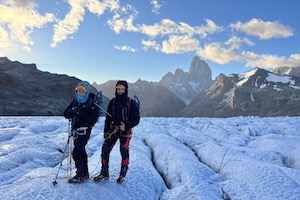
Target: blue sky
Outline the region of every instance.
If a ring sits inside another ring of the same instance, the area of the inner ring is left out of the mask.
[[[50,0],[0,0],[0,56],[6,56],[13,61],[17,60],[23,63],[36,63],[39,70],[53,73],[64,74],[92,82],[103,83],[112,79],[125,79],[130,82],[134,82],[139,79],[150,81],[158,81],[168,72],[174,72],[178,68],[188,71],[192,58],[197,55],[208,63],[212,70],[213,79],[221,73],[227,74],[245,72],[254,67],[259,67],[272,70],[279,66],[300,66],[300,20],[299,12],[300,4],[299,0],[263,0],[242,1],[236,0],[220,1],[214,0],[142,0],[118,0]]]

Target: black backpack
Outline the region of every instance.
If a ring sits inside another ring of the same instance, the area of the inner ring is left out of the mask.
[[[88,106],[89,109],[91,105],[94,104],[94,106],[97,112],[98,116],[98,117],[102,115],[101,106],[101,105],[103,102],[102,95],[102,91],[99,91],[99,92],[95,94],[93,93],[89,93],[89,101],[90,99]]]

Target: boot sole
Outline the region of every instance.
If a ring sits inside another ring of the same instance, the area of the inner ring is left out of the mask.
[[[105,180],[105,181],[110,179],[108,178],[110,177],[100,178],[94,177],[94,179],[92,179],[96,182],[99,182]]]
[[[124,176],[123,178],[119,178],[117,181],[117,183],[121,184],[122,183],[124,182],[125,178]]]
[[[83,181],[73,181],[70,179],[69,178],[68,183],[73,184],[80,184],[85,182]]]

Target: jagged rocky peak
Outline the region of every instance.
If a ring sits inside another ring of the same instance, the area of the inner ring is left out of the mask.
[[[183,70],[178,68],[178,70],[177,68],[174,74],[172,72],[168,72],[167,74],[163,76],[160,82],[162,84],[171,84],[169,83],[173,84],[175,83],[180,84],[189,82],[189,74],[188,72],[184,72]]]
[[[210,87],[214,86],[217,87],[222,87],[222,88],[228,85],[229,79],[229,77],[228,77],[222,73],[217,77],[216,77],[215,81],[212,83]]]
[[[206,82],[211,82],[212,80],[212,73],[210,68],[207,63],[199,58],[199,56],[194,56],[194,57],[191,63],[189,68],[190,80],[194,82],[203,82],[200,80],[206,79],[205,83]]]
[[[178,97],[182,100],[188,105],[191,99],[205,89],[211,84],[212,80],[211,74],[211,70],[206,62],[202,60],[197,56],[195,56],[190,64],[189,71],[185,72],[181,69],[177,69],[174,74],[169,71],[159,82],[159,84],[164,86],[174,93]]]
[[[211,84],[205,92],[208,95],[216,96],[222,94],[226,93],[227,92],[232,89],[234,85],[238,80],[238,75],[234,74],[229,76],[227,76],[222,73],[217,77],[216,77],[212,84]]]
[[[153,83],[153,84],[155,83],[147,81],[145,80],[139,79],[133,84],[142,85],[148,85]]]
[[[174,84],[175,83],[183,84],[187,84],[190,82],[199,83],[203,86],[201,87],[205,87],[208,85],[212,82],[212,73],[210,68],[207,63],[199,58],[199,56],[194,56],[194,57],[190,65],[189,70],[188,72],[185,72],[181,69],[176,69],[175,73],[168,72],[161,80],[160,83],[162,84],[166,84],[170,83]]]
[[[189,81],[189,75],[186,71],[185,73],[182,69],[177,69],[174,74],[174,80],[172,80],[176,83],[185,83]]]

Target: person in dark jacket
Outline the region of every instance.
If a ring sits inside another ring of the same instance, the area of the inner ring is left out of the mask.
[[[82,183],[87,178],[89,178],[88,165],[88,159],[85,147],[90,137],[91,132],[92,128],[98,119],[98,113],[92,98],[91,97],[93,94],[90,93],[90,83],[83,81],[78,84],[75,89],[75,95],[76,97],[70,104],[64,112],[64,117],[71,120],[71,130],[74,137],[74,148],[72,154],[77,169],[76,174],[73,178],[69,179],[69,183]]]
[[[120,143],[120,151],[122,159],[120,172],[117,182],[122,183],[126,175],[128,169],[129,159],[129,145],[132,135],[132,128],[136,126],[139,122],[140,118],[139,109],[136,102],[132,99],[128,97],[128,85],[126,81],[118,81],[116,85],[115,93],[115,97],[109,103],[106,116],[104,128],[104,136],[105,140],[102,146],[101,160],[102,162],[101,172],[99,176],[94,177],[94,180],[97,181],[104,179],[106,180],[109,179],[109,155],[111,151],[118,139],[119,139]]]

